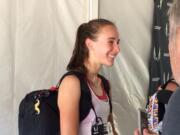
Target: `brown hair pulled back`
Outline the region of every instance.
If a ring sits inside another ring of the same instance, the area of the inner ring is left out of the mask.
[[[84,64],[84,61],[88,58],[89,54],[89,52],[87,46],[85,44],[86,39],[88,38],[95,41],[97,38],[98,33],[102,27],[106,26],[107,25],[111,25],[116,26],[111,21],[104,19],[95,19],[88,22],[89,23],[84,23],[80,25],[77,31],[76,35],[76,39],[74,48],[72,56],[68,65],[67,66],[67,70],[78,70],[82,72],[87,73],[87,69]]]

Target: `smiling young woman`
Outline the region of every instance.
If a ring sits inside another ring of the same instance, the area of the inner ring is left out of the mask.
[[[81,87],[82,85],[80,80],[73,74],[65,76],[59,88],[58,101],[58,105],[60,109],[60,123],[61,135],[91,135],[97,133],[103,135],[108,133],[116,134],[113,122],[111,107],[111,96],[109,89],[107,90],[103,83],[104,79],[106,80],[102,75],[98,75],[102,65],[108,66],[112,66],[115,58],[120,51],[119,42],[119,34],[117,29],[115,25],[111,21],[104,19],[96,19],[80,25],[77,31],[75,46],[73,52],[72,56],[68,65],[67,66],[67,71],[74,71],[79,72],[83,74],[84,82],[88,87],[87,91],[90,91],[92,106],[89,111],[88,115],[80,122],[81,106],[81,102],[82,94]]]

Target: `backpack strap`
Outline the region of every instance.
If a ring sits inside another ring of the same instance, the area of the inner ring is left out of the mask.
[[[168,104],[168,102],[173,92],[169,90],[161,90],[157,92],[157,97],[159,102],[164,104]]]
[[[109,98],[110,112],[111,114],[112,112],[112,103],[110,93],[110,84],[108,80],[104,77],[102,75],[98,74],[98,75],[101,79],[102,80],[103,86]]]

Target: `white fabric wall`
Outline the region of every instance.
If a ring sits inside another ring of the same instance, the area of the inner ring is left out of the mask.
[[[148,68],[151,45],[151,32],[152,28],[153,8],[153,0],[113,0],[113,2],[108,0],[100,0],[99,9],[99,16],[105,18],[112,20],[115,22],[119,29],[121,44],[121,51],[118,57],[114,66],[109,70],[106,69],[106,73],[107,73],[112,84],[113,98],[113,103],[115,118],[120,135],[132,135],[134,129],[138,127],[137,122],[137,109],[140,107],[145,107],[147,98],[148,87],[149,79],[149,73]]]
[[[0,80],[1,91],[0,106],[0,135],[18,135],[17,126],[18,107],[20,102],[26,93],[36,89],[47,88],[55,84],[63,73],[71,55],[74,43],[76,30],[79,24],[87,20],[88,12],[88,1],[82,0],[75,1],[65,0],[13,0],[1,0],[0,3],[0,72],[1,75]],[[134,128],[137,127],[137,114],[136,109],[145,105],[148,83],[148,62],[150,47],[153,1],[135,0],[116,0],[112,1],[106,0],[99,0],[99,16],[102,17],[113,20],[119,28],[121,41],[121,52],[116,61],[115,65],[108,69],[106,68],[101,72],[109,78],[112,84],[114,113],[118,131],[122,135],[128,135],[132,134]]]

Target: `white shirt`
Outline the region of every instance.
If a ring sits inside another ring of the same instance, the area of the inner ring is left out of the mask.
[[[94,111],[92,108],[89,113],[84,120],[80,122],[79,133],[79,135],[91,135],[91,129],[92,125],[96,124],[95,123],[96,117],[97,114],[97,116],[102,118],[103,123],[107,123],[108,121],[108,117],[110,112],[109,99],[107,95],[107,100],[102,100],[97,97],[89,85],[88,85],[91,92],[92,101],[94,108],[96,112],[96,116]]]

